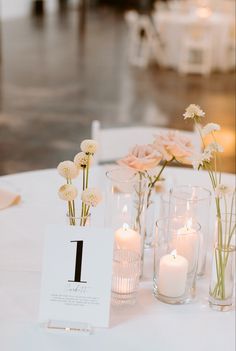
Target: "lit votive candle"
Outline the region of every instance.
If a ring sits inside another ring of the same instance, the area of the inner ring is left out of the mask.
[[[112,283],[112,290],[117,293],[126,294],[132,293],[135,290],[136,286],[136,281],[135,279],[131,277],[127,278],[119,277],[114,277]]]
[[[112,299],[113,303],[121,302],[124,303],[132,304],[136,301],[136,297],[138,289],[140,270],[140,254],[132,251],[126,250],[114,250],[113,261],[112,287]]]
[[[194,269],[194,265],[196,264],[198,256],[198,236],[196,230],[192,228],[192,219],[188,220],[185,226],[179,229],[178,230],[177,234],[173,241],[173,247],[175,247],[178,253],[179,254],[186,258],[188,262],[188,267],[189,271],[193,271],[191,270]]]
[[[175,250],[169,254],[162,257],[160,261],[159,272],[158,290],[160,294],[169,297],[179,297],[183,295],[185,291],[186,287],[188,268],[188,262],[186,258],[177,254]]]
[[[115,245],[116,249],[120,249],[133,251],[139,254],[140,254],[141,250],[141,238],[139,234],[135,231],[130,228],[129,228],[128,224],[124,223],[123,227],[118,229],[115,233]]]

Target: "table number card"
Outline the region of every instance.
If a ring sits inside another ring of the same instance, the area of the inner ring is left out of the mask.
[[[57,321],[65,321],[68,323],[86,323],[94,327],[108,327],[109,322],[110,299],[112,271],[113,233],[109,229],[101,228],[78,227],[68,226],[66,227],[54,225],[47,228],[46,234],[43,264],[40,310],[39,316],[40,322]]]

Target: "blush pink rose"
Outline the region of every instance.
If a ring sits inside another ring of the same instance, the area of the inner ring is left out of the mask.
[[[170,131],[165,135],[157,135],[153,144],[155,149],[163,155],[163,159],[167,161],[169,161],[173,158],[175,158],[178,162],[186,164],[191,164],[192,158],[194,151],[194,149],[190,139],[180,134],[179,132],[175,131]]]
[[[145,171],[156,167],[160,162],[162,158],[162,154],[153,148],[153,145],[136,145],[130,152],[129,154],[122,159],[118,161],[118,165],[125,166],[138,171]]]

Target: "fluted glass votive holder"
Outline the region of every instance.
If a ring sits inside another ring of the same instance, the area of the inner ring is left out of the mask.
[[[139,283],[140,269],[140,255],[134,251],[124,250],[114,250],[113,259],[113,264],[112,287],[112,305],[131,305],[135,304],[136,300]]]

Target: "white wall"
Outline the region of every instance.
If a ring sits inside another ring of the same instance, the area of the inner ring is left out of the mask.
[[[3,20],[8,19],[25,16],[29,14],[31,10],[32,2],[35,0],[0,0],[1,7],[0,12],[1,10],[1,17]],[[54,11],[57,7],[57,0],[44,0],[45,2],[46,12],[50,11],[50,12]]]

